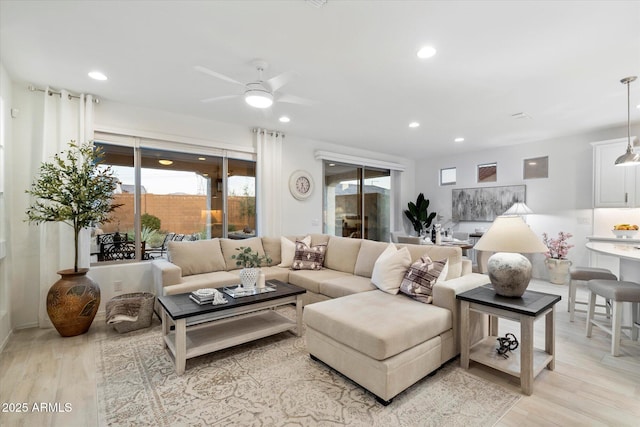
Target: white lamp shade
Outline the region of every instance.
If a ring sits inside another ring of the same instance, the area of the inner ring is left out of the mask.
[[[516,202],[502,215],[526,215],[533,214],[533,211],[523,202]]]
[[[527,253],[546,253],[548,249],[539,238],[523,220],[521,216],[499,216],[494,221],[488,231],[484,233],[480,240],[474,245],[474,249],[483,251],[498,252]]]

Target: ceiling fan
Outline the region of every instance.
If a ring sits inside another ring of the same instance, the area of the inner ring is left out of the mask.
[[[253,107],[262,109],[270,107],[274,101],[305,105],[312,105],[311,101],[295,96],[276,92],[289,81],[296,74],[293,72],[286,72],[271,78],[267,80],[263,80],[263,72],[267,69],[268,63],[262,60],[254,60],[253,64],[258,72],[258,80],[247,83],[242,83],[232,78],[199,65],[194,67],[195,70],[204,74],[244,87],[244,94],[218,96],[201,100],[201,102],[206,103],[239,97],[244,97],[246,103]]]

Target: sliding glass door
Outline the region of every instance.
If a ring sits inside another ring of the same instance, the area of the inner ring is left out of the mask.
[[[391,184],[390,171],[384,169],[366,168],[354,165],[325,161],[324,166],[324,233],[345,237],[358,238],[380,241],[388,241],[390,224],[390,190]]]

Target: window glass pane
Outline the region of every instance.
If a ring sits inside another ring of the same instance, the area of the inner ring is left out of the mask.
[[[379,241],[389,241],[390,223],[390,193],[391,183],[390,170],[365,168],[364,173],[364,191],[365,195],[364,200],[364,238]]]
[[[523,162],[523,179],[548,178],[548,156],[543,157],[525,159]]]
[[[456,184],[457,175],[456,172],[456,168],[454,167],[452,168],[445,168],[440,170],[440,184],[443,185],[451,185]]]
[[[497,163],[491,163],[489,164],[484,164],[478,165],[478,182],[497,182]]]
[[[115,191],[113,203],[122,205],[111,214],[111,222],[96,224],[92,231],[91,250],[91,262],[100,262],[115,261],[126,259],[135,259],[135,236],[134,227],[135,213],[134,148],[127,147],[95,142],[94,146],[103,148],[103,163],[104,167],[110,166],[119,181]],[[121,244],[126,246],[127,242],[133,242],[133,254],[130,247],[126,250],[116,251]]]
[[[360,238],[362,230],[361,218],[361,201],[362,197],[360,185],[361,177],[361,168],[350,165],[325,161],[325,220],[324,229],[325,233],[338,236]]]
[[[222,176],[222,158],[218,157],[145,148],[141,148],[141,227],[143,240],[149,241],[152,248],[161,247],[167,233],[174,233],[174,240],[210,239],[219,235],[221,216],[217,211],[221,204],[218,200],[217,180]]]
[[[228,237],[235,239],[242,239],[256,236],[256,163],[252,161],[233,159],[228,159],[227,196],[228,209]]]

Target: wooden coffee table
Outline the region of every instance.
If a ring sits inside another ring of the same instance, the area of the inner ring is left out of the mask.
[[[491,286],[483,286],[461,293],[456,296],[461,302],[461,367],[468,369],[470,360],[480,363],[514,376],[520,378],[522,392],[528,395],[532,395],[534,378],[545,368],[553,370],[555,366],[555,304],[561,300],[561,296],[526,290],[522,297],[513,298],[497,295]],[[520,323],[519,347],[506,359],[496,353],[499,316]],[[489,314],[489,336],[472,346],[470,342],[470,311]],[[545,316],[545,349],[534,348],[534,320]]]
[[[300,336],[302,331],[302,296],[306,291],[302,288],[276,280],[268,280],[266,286],[275,287],[275,291],[256,295],[233,298],[224,294],[229,303],[221,305],[206,304],[200,306],[189,298],[189,293],[157,297],[161,307],[163,338],[165,346],[175,361],[176,371],[180,376],[184,373],[187,359],[199,356],[289,330]],[[296,304],[296,322],[277,313],[274,309],[280,305]],[[170,326],[175,325],[174,331]],[[222,292],[223,288],[217,288]]]

